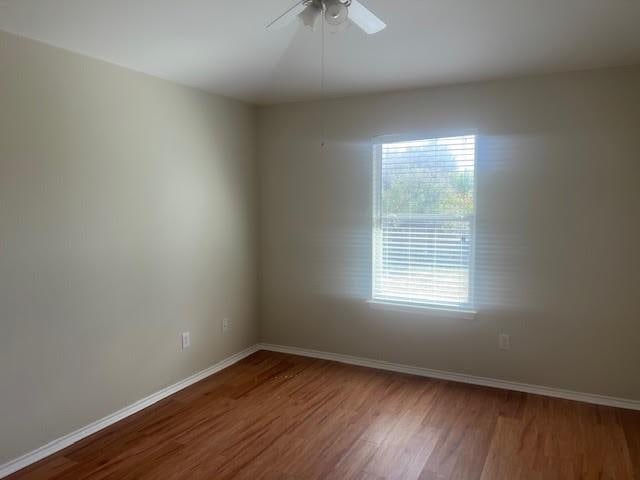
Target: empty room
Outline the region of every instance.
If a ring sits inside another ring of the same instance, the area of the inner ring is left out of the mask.
[[[640,480],[640,0],[0,0],[0,478],[11,480],[317,480]]]

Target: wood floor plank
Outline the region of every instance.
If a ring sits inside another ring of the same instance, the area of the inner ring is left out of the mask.
[[[626,442],[634,473],[634,480],[640,480],[640,412],[627,410],[616,410],[616,416],[625,433]]]
[[[12,476],[10,480],[129,480],[198,480],[213,479],[292,480],[337,479],[388,480],[474,480],[554,480],[591,479],[640,480],[640,413],[520,393],[423,378],[278,353],[260,351],[236,364]]]

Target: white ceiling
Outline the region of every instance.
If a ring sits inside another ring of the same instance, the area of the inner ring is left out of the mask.
[[[542,72],[560,71],[635,63],[640,63],[640,0],[361,0],[388,24],[387,29],[370,37],[353,26],[342,32],[327,34],[327,65],[326,92],[331,96],[453,83]],[[258,103],[267,103],[318,98],[320,87],[319,77],[320,31],[313,32],[295,23],[282,30],[267,32],[264,26],[291,4],[293,0],[0,0],[0,29],[8,31],[174,81],[224,95]]]

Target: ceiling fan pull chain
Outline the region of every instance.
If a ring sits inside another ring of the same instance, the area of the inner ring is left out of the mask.
[[[325,51],[326,47],[325,42],[325,23],[324,15],[322,15],[321,22],[322,23],[321,28],[321,83],[320,110],[320,119],[321,147],[325,147]],[[323,13],[326,8],[324,2],[322,3]]]

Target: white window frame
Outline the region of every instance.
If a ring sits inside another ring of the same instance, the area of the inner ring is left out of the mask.
[[[373,155],[372,196],[372,245],[371,288],[370,296],[368,303],[373,308],[404,312],[426,314],[431,316],[452,318],[473,319],[477,316],[475,293],[476,236],[478,211],[477,194],[478,162],[478,146],[480,137],[476,131],[466,132],[442,132],[426,134],[402,135],[385,135],[374,138],[372,144]],[[374,295],[376,291],[376,259],[381,258],[377,253],[379,246],[377,239],[381,226],[381,221],[382,171],[382,145],[390,143],[426,140],[471,135],[475,136],[474,147],[473,195],[474,213],[471,222],[471,243],[469,269],[469,302],[461,307],[439,305],[406,301],[391,301],[384,299],[377,299]]]

